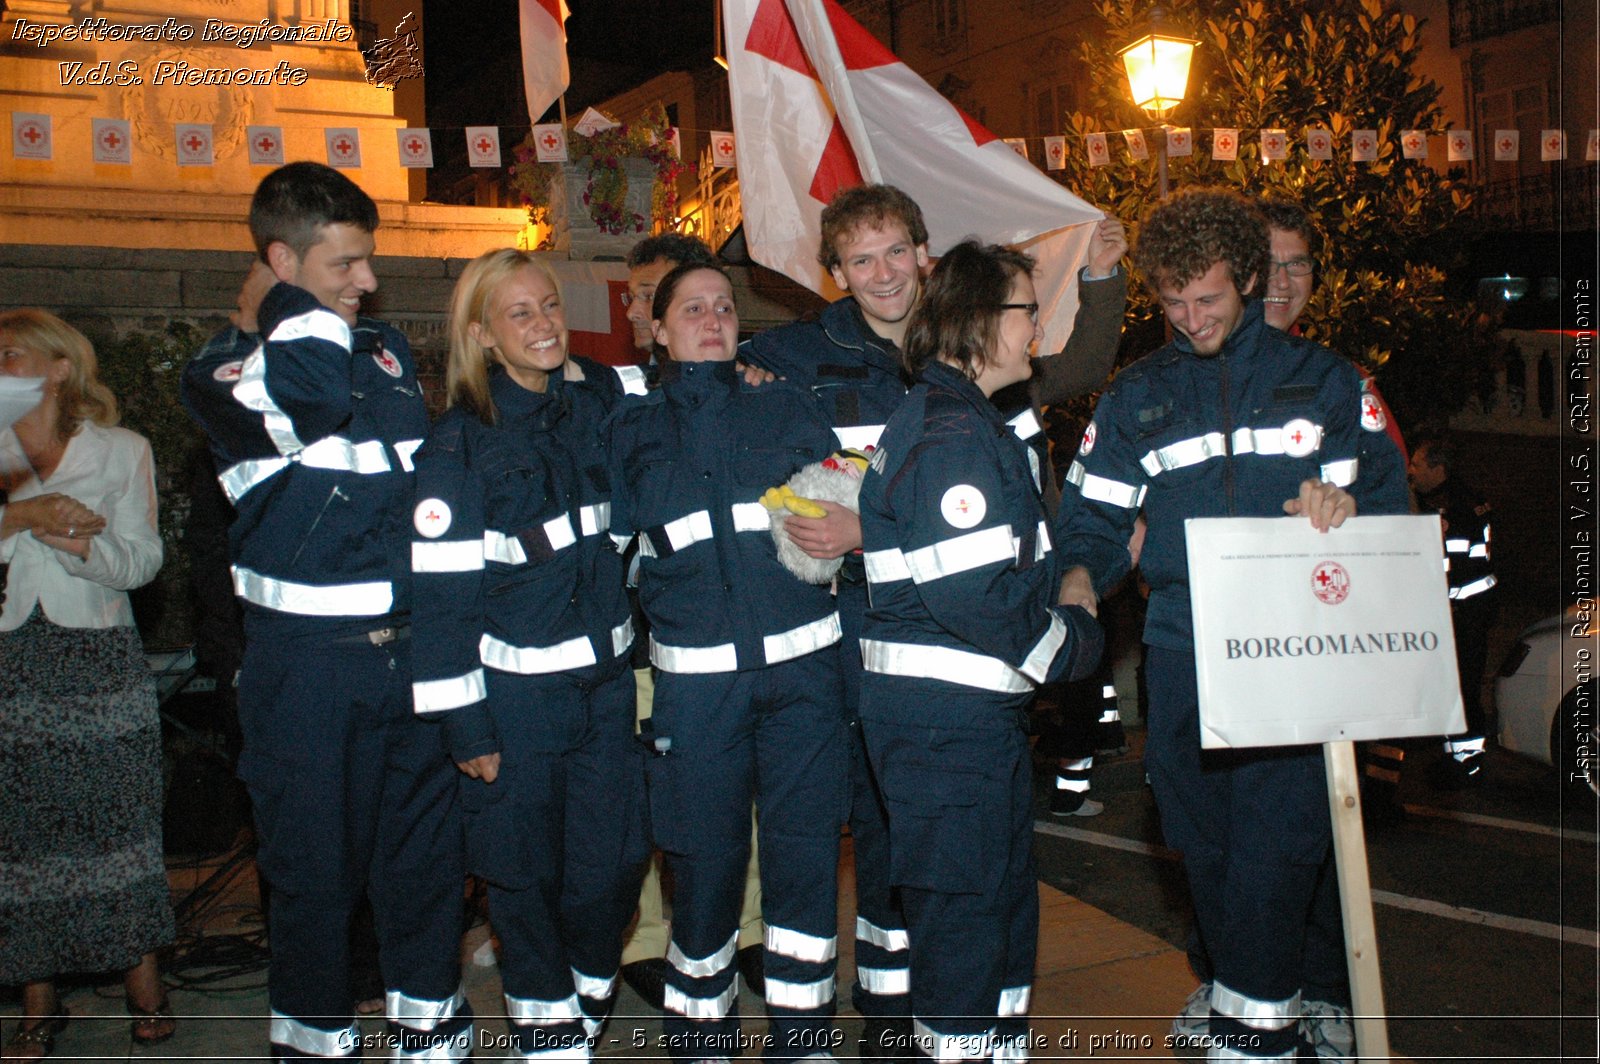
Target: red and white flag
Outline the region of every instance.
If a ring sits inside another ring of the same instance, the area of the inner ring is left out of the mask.
[[[1026,138],[1003,138],[1004,142],[1023,159],[1029,159]]]
[[[1494,159],[1498,162],[1518,162],[1520,146],[1520,131],[1515,129],[1507,130],[1495,130],[1494,153]]]
[[[1541,162],[1560,161],[1567,159],[1565,131],[1561,129],[1547,129],[1542,131],[1541,138]]]
[[[1414,160],[1426,160],[1428,156],[1427,133],[1421,130],[1403,130],[1401,136],[1403,158]]]
[[[131,125],[128,120],[101,118],[95,118],[92,123],[93,135],[93,161],[99,163],[129,165],[131,161]]]
[[[285,161],[282,131],[280,126],[247,126],[246,137],[248,160],[251,165],[269,165],[282,166]]]
[[[1192,155],[1193,143],[1192,130],[1186,127],[1182,128],[1175,128],[1166,130],[1167,154],[1171,157],[1186,157]]]
[[[546,110],[562,96],[570,82],[564,22],[571,15],[565,0],[519,0],[524,85],[531,122],[538,123]]]
[[[1065,136],[1046,136],[1044,140],[1044,148],[1048,170],[1060,170],[1065,168]]]
[[[1261,153],[1263,161],[1282,161],[1287,158],[1288,146],[1287,131],[1283,129],[1261,129],[1260,140]]]
[[[1006,144],[945,99],[845,13],[837,0],[723,0],[735,132],[738,136],[745,236],[754,258],[816,291],[833,294],[817,261],[820,212],[838,190],[869,181],[893,184],[919,202],[930,229],[930,252],[937,255],[971,234],[992,242],[1021,246],[1039,261],[1035,277],[1048,350],[1060,350],[1076,309],[1076,274],[1088,248],[1090,225],[1103,215],[1018,156]]]
[[[1239,139],[1239,129],[1231,129],[1217,128],[1213,130],[1213,147],[1212,158],[1216,160],[1231,161],[1237,158]]]
[[[53,154],[52,121],[49,114],[12,112],[12,141],[13,157],[21,159],[52,160]]]
[[[1122,131],[1130,158],[1135,161],[1143,161],[1148,159],[1149,155],[1146,140],[1142,129],[1130,129]]]
[[[1306,132],[1307,155],[1310,159],[1322,161],[1332,161],[1332,134],[1328,129],[1321,127],[1307,127]]]
[[[1086,150],[1092,168],[1110,164],[1110,158],[1107,134],[1098,132],[1086,134]]]
[[[212,125],[208,123],[179,123],[174,125],[177,150],[177,165],[182,166],[210,166],[214,164],[214,146]]]
[[[1473,133],[1469,130],[1462,130],[1452,129],[1447,136],[1447,162],[1473,162]]]
[[[1352,141],[1352,162],[1374,162],[1377,158],[1377,135],[1375,130],[1353,130],[1351,135]]]
[[[713,166],[719,168],[730,168],[735,167],[737,162],[736,137],[734,133],[714,130],[710,134]]]
[[[400,165],[404,168],[431,168],[433,164],[431,130],[427,128],[408,128],[397,130],[397,146]]]
[[[497,126],[470,126],[465,128],[469,167],[478,168],[497,168],[502,165],[501,160],[499,133]]]
[[[352,127],[325,128],[325,146],[328,165],[335,168],[361,168],[361,159],[359,133],[357,129]]]
[[[547,123],[534,126],[532,130],[537,162],[541,163],[569,161],[566,131],[561,123]]]
[[[672,126],[667,130],[666,141],[675,159],[681,160],[682,156],[682,143],[680,127]]]

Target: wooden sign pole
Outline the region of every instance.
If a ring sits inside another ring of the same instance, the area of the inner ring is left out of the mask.
[[[1357,1055],[1362,1060],[1386,1060],[1390,1057],[1367,858],[1360,803],[1359,784],[1353,742],[1347,741],[1323,743],[1338,881],[1346,943]]]

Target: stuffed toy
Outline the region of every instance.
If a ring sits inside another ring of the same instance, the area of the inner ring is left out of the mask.
[[[785,528],[786,519],[792,515],[813,518],[826,517],[826,510],[816,500],[838,503],[853,512],[858,512],[858,497],[862,478],[869,463],[873,447],[863,450],[846,449],[835,453],[826,459],[803,467],[784,485],[768,489],[760,501],[769,511],[771,532],[776,546],[779,561],[802,581],[812,584],[829,584],[842,565],[842,558],[820,559],[808,555],[791,540]]]

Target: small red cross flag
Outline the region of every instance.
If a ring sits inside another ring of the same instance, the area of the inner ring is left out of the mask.
[[[1404,130],[1401,134],[1401,140],[1403,157],[1412,160],[1426,160],[1428,156],[1427,134],[1420,130]]]
[[[1351,135],[1352,151],[1352,162],[1374,162],[1377,158],[1378,137],[1375,130],[1353,130]]]
[[[1591,162],[1600,161],[1600,129],[1590,129],[1588,133],[1587,143],[1585,153],[1585,161]]]
[[[1231,161],[1237,158],[1239,135],[1239,129],[1228,129],[1218,128],[1213,130],[1213,147],[1212,158],[1216,160]]]
[[[669,127],[666,136],[666,141],[675,159],[681,160],[682,156],[681,139],[681,132],[680,127]]]
[[[532,133],[537,161],[541,163],[552,162],[567,162],[568,157],[566,130],[560,122],[540,124],[532,127]]]
[[[588,107],[573,126],[574,132],[587,137],[592,137],[600,132],[617,127],[621,124],[592,107]]]
[[[736,150],[735,137],[732,132],[714,130],[710,133],[712,152],[712,161],[715,168],[730,168],[736,166]]]
[[[177,165],[182,166],[214,166],[213,126],[208,123],[179,123],[174,125],[177,149]]]
[[[246,141],[249,164],[254,165],[264,165],[281,166],[285,161],[282,131],[280,126],[252,126],[246,128]]]
[[[1332,145],[1333,141],[1331,131],[1322,127],[1307,127],[1305,132],[1308,157],[1313,160],[1326,161],[1331,161],[1333,157]]]
[[[1064,170],[1066,149],[1064,136],[1049,136],[1044,138],[1044,146],[1047,170]]]
[[[1097,167],[1106,165],[1110,162],[1106,133],[1091,133],[1086,136],[1086,147],[1091,167]]]
[[[1494,160],[1498,162],[1515,162],[1519,159],[1520,143],[1520,132],[1514,129],[1508,130],[1495,130],[1494,149]]]
[[[131,130],[129,121],[120,119],[96,118],[92,121],[93,159],[95,163],[131,165]]]
[[[1473,133],[1469,130],[1459,130],[1451,129],[1447,135],[1447,162],[1472,162],[1474,157],[1473,144]]]
[[[1130,159],[1137,161],[1143,161],[1149,158],[1148,147],[1142,130],[1138,129],[1122,130]]]
[[[397,130],[397,148],[400,165],[404,168],[430,168],[434,165],[431,138],[431,130],[427,128],[407,128]]]
[[[52,122],[50,114],[12,112],[12,148],[14,158],[23,159],[51,160],[53,156]]]
[[[359,134],[357,129],[352,127],[325,128],[325,142],[328,165],[337,168],[361,168],[361,158]]]
[[[1540,144],[1541,148],[1540,159],[1545,162],[1566,160],[1566,140],[1565,131],[1560,129],[1547,129],[1542,131]]]
[[[1192,155],[1193,145],[1192,131],[1188,128],[1172,128],[1167,130],[1167,153],[1169,157],[1186,157]]]
[[[1287,157],[1287,132],[1283,129],[1261,129],[1261,142],[1262,161],[1284,161]]]
[[[1002,138],[1004,142],[1023,159],[1028,159],[1028,150],[1025,138]]]
[[[494,126],[470,126],[465,129],[468,152],[469,166],[476,168],[498,168],[502,165],[498,127]]]

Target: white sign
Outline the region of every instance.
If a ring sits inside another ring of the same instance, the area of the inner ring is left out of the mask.
[[[1304,518],[1191,519],[1185,522],[1192,605],[1202,744],[1206,748],[1249,747],[1456,734],[1465,730],[1438,515],[1352,518],[1338,529],[1318,534]]]
[[[94,118],[92,122],[93,142],[92,156],[95,163],[131,165],[131,123],[127,120]]]
[[[470,126],[465,129],[469,163],[469,167],[482,168],[497,168],[501,166],[501,158],[498,126]]]
[[[281,126],[246,126],[248,158],[251,165],[283,165],[285,161]]]
[[[406,128],[397,130],[397,143],[400,165],[404,168],[431,168],[433,164],[433,157],[430,128]]]

